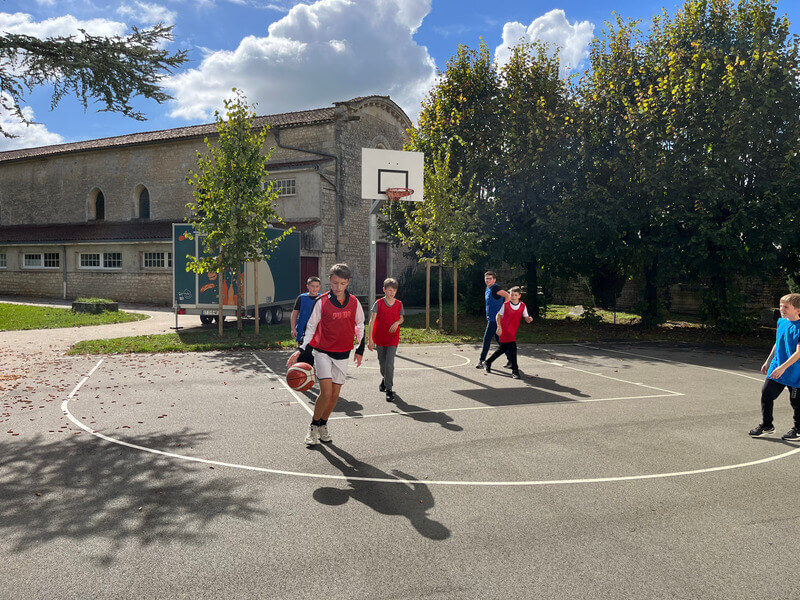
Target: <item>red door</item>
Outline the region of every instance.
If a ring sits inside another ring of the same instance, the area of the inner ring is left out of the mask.
[[[303,293],[307,291],[306,282],[309,277],[319,276],[319,257],[301,257],[301,270],[300,293]]]
[[[382,294],[384,280],[388,277],[388,252],[389,244],[387,243],[378,242],[376,245],[376,278],[375,285],[377,294]]]

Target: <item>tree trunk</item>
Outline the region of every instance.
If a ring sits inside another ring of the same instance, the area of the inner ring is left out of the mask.
[[[439,267],[438,297],[439,309],[438,330],[441,332],[443,329],[443,266],[440,260]]]
[[[218,295],[219,300],[218,315],[217,322],[218,320],[218,336],[223,337],[223,321],[224,319],[223,314],[224,298],[223,291],[224,277],[225,273],[222,267],[222,257],[221,254],[218,258],[219,265],[217,281]]]
[[[258,290],[258,260],[253,260],[254,270],[253,282],[254,292],[254,298],[255,336],[258,337],[260,330],[259,328],[260,322],[259,295]]]
[[[658,290],[659,276],[659,271],[658,256],[656,253],[645,268],[644,308],[642,316],[642,324],[646,327],[654,327],[660,323]]]
[[[538,320],[540,316],[538,290],[538,272],[537,274],[538,260],[533,257],[530,261],[526,261],[524,265],[526,272],[528,308],[528,312],[534,320]]]
[[[430,329],[430,273],[431,265],[430,261],[426,261],[426,331]]]
[[[455,262],[453,265],[453,297],[454,301],[453,324],[453,333],[457,333],[458,292],[458,270],[457,265]]]
[[[243,338],[243,285],[239,285],[243,282],[243,274],[239,273],[238,270],[234,272],[235,285],[232,286],[235,291],[237,300],[236,302],[237,322],[237,338]]]

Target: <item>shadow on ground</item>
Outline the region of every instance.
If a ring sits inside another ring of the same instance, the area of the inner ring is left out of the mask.
[[[442,524],[430,518],[427,513],[434,505],[434,498],[428,486],[409,475],[394,469],[391,474],[358,460],[342,449],[332,444],[317,446],[321,454],[348,479],[351,488],[320,487],[313,492],[313,498],[322,504],[333,506],[344,504],[351,498],[363,504],[380,514],[406,517],[414,528],[424,537],[439,541],[448,539],[451,534],[449,529]],[[363,478],[414,480],[413,484],[364,481]]]
[[[41,436],[26,442],[0,443],[0,534],[17,553],[35,550],[36,546],[59,539],[90,543],[86,548],[97,549],[93,558],[100,565],[113,565],[117,550],[132,540],[144,546],[157,543],[203,544],[209,541],[208,525],[221,518],[251,520],[266,513],[257,508],[261,498],[242,490],[242,483],[208,470],[208,466],[195,464],[145,452],[137,452],[92,438],[73,439],[46,443]],[[129,438],[128,443],[180,453],[190,450],[207,439],[208,434],[184,431],[180,432]],[[204,471],[211,474],[203,478]]]

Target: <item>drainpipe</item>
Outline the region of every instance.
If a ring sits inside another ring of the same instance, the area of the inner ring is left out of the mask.
[[[281,144],[280,139],[280,129],[273,127],[271,129],[275,136],[276,146],[284,149],[302,152],[325,157],[335,161],[336,184],[332,182],[324,175],[319,175],[335,189],[335,230],[336,234],[335,243],[335,255],[337,264],[340,260],[340,244],[339,240],[341,187],[338,185],[341,179],[339,156],[333,154]]]
[[[62,245],[63,258],[62,277],[62,299],[66,300],[67,296],[67,250],[66,245]]]

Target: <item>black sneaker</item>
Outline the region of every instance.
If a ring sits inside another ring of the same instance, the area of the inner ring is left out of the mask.
[[[379,391],[382,392],[386,392],[385,381],[383,378],[379,386]]]
[[[395,396],[394,392],[392,390],[388,390],[387,392],[386,390],[386,401],[389,402],[394,402]]]
[[[766,435],[770,435],[774,433],[775,430],[773,426],[765,426],[760,424],[748,432],[751,437],[758,437]]]
[[[478,369],[480,369],[484,368],[484,361],[480,359],[476,365],[477,370]]]
[[[484,362],[482,366],[483,366],[485,373],[489,374],[490,372],[491,374],[491,366],[488,362]]]
[[[520,374],[518,370],[512,370],[511,378],[514,379],[519,379],[521,378]]]
[[[794,441],[800,441],[800,432],[798,432],[797,428],[791,428],[787,433],[782,436],[781,440]]]

